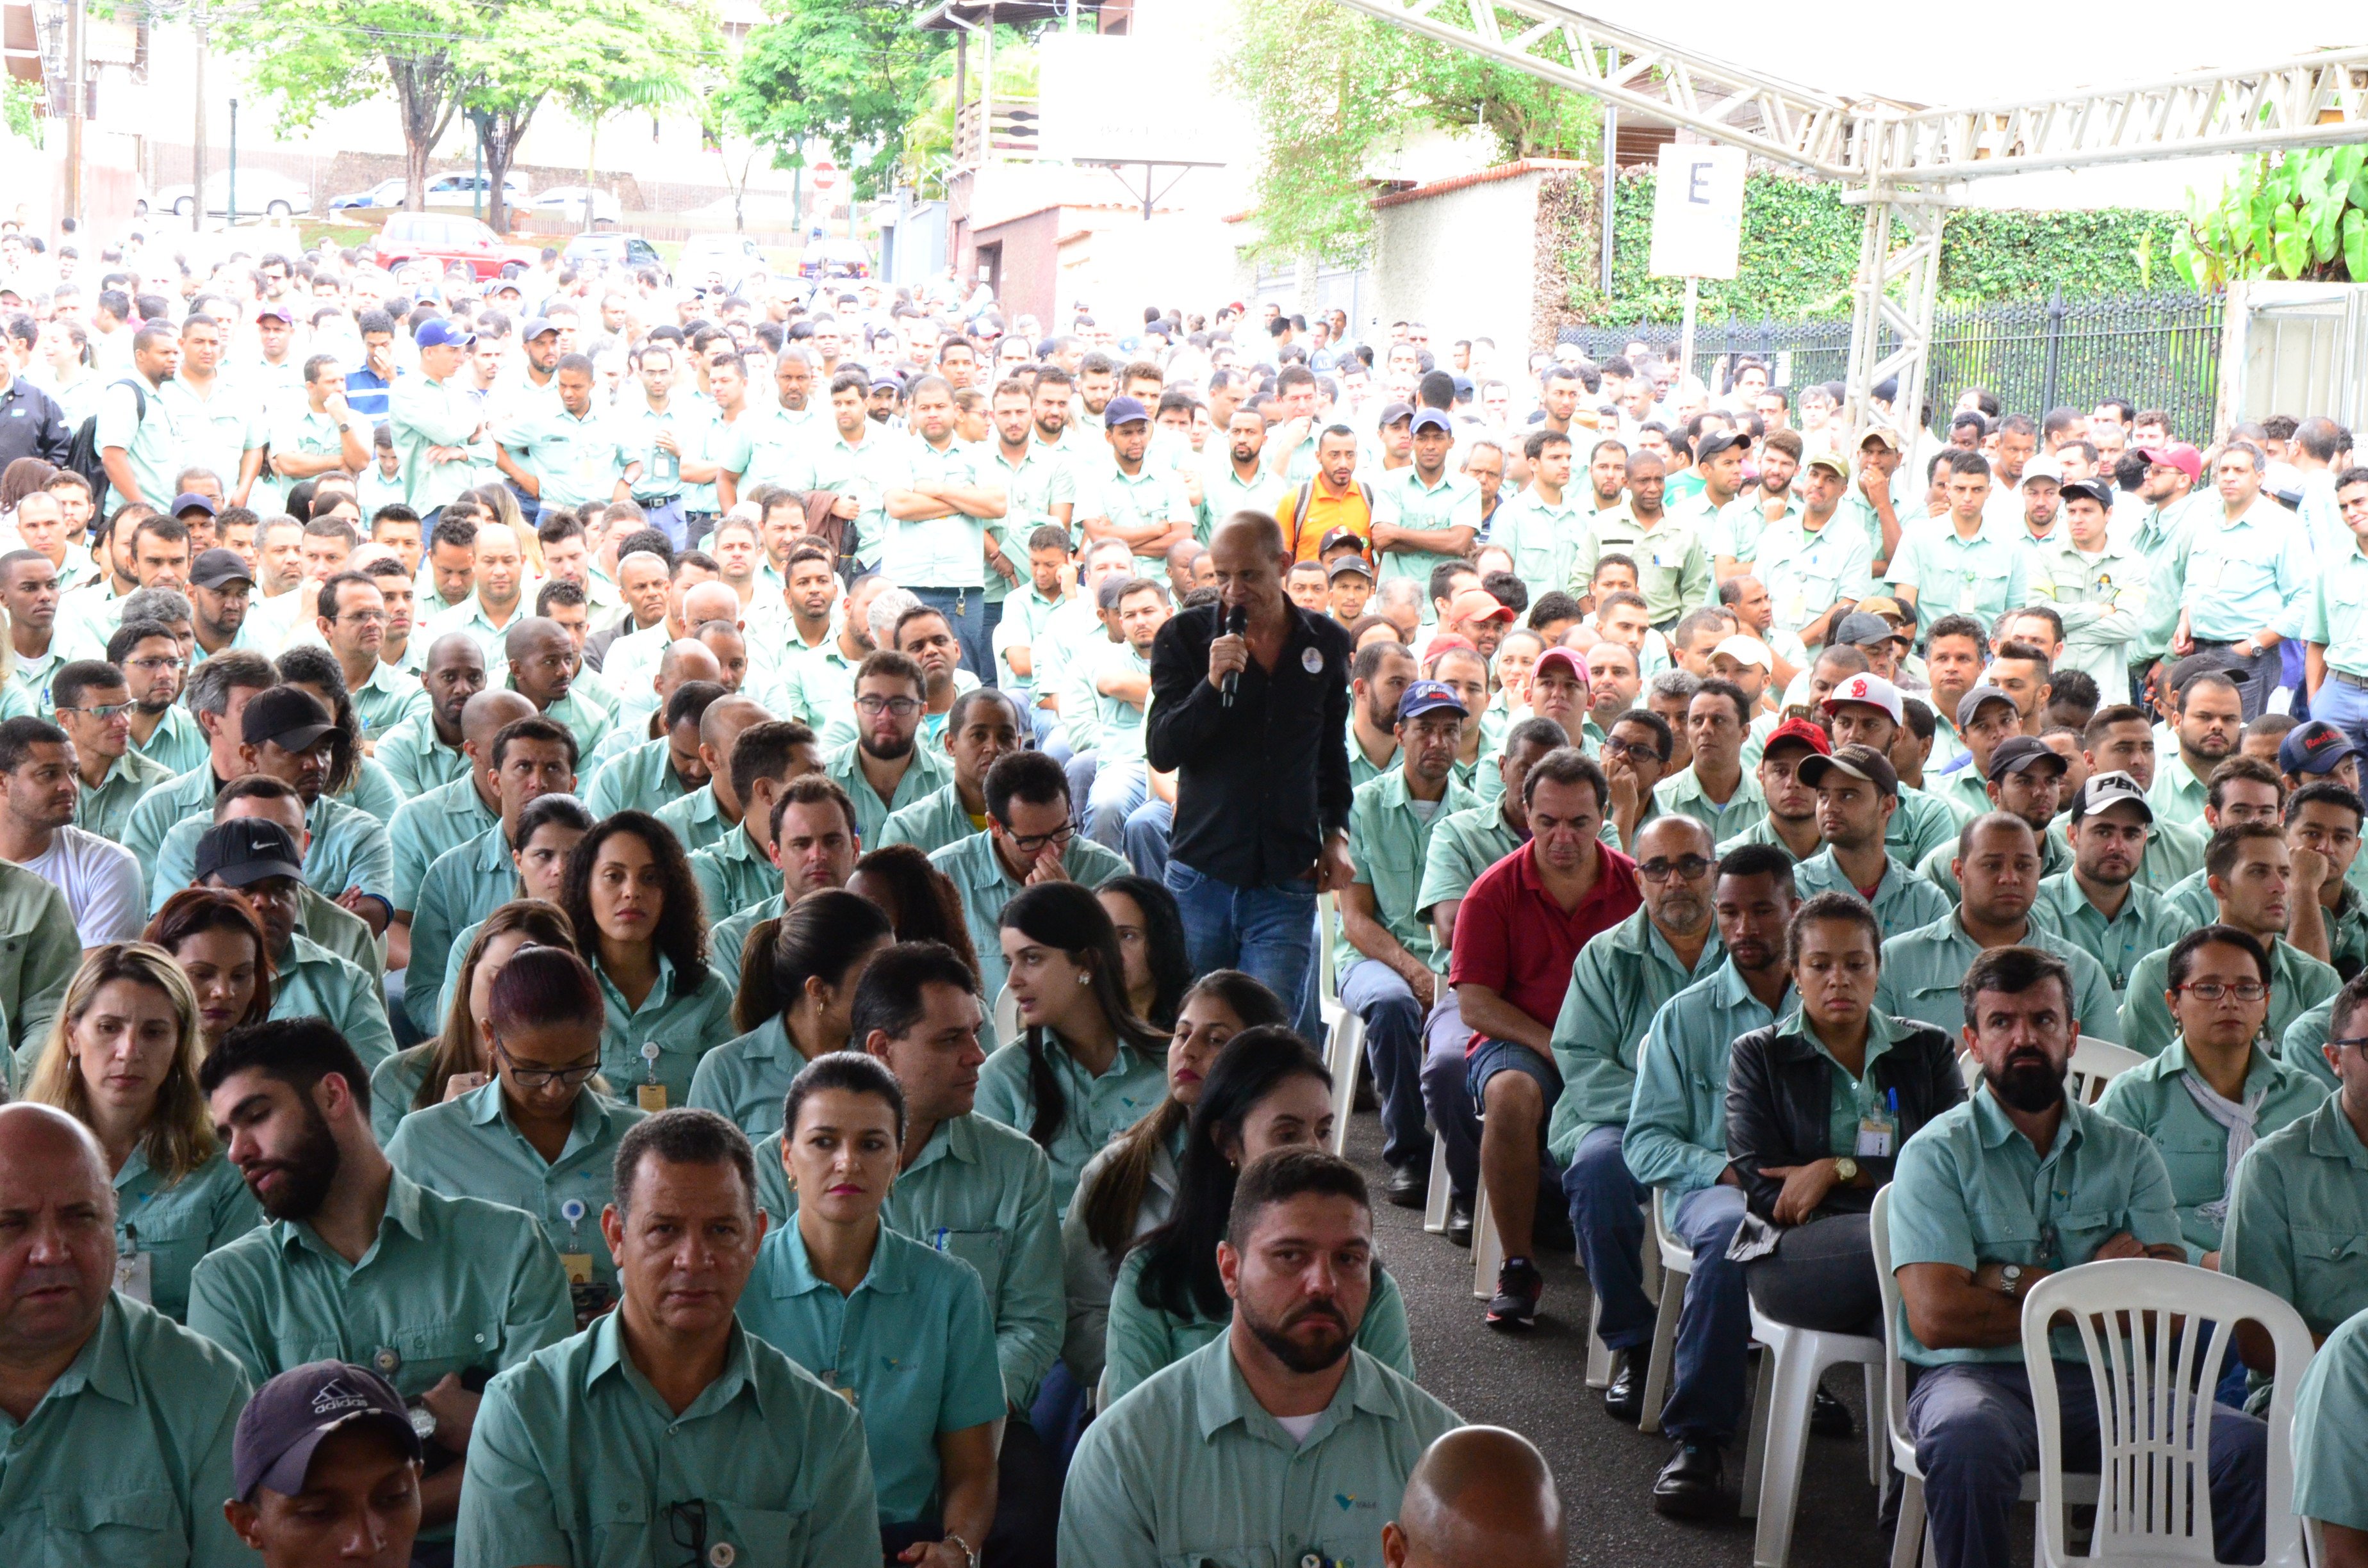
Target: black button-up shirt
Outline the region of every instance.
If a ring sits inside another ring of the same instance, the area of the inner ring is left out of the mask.
[[[1352,789],[1346,746],[1351,647],[1346,630],[1331,619],[1286,605],[1290,621],[1281,654],[1271,673],[1253,659],[1241,673],[1232,708],[1207,680],[1210,645],[1221,632],[1219,605],[1179,611],[1159,631],[1152,652],[1151,699],[1146,716],[1146,751],[1151,767],[1178,774],[1170,854],[1204,876],[1240,887],[1273,885],[1311,872],[1327,835],[1347,831]]]
[[[18,375],[0,395],[0,468],[20,458],[34,457],[59,466],[63,462],[70,438],[61,408],[53,399]]]

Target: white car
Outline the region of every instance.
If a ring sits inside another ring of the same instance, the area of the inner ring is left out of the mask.
[[[588,199],[592,222],[614,223],[621,220],[621,204],[612,192],[598,188],[568,186],[549,187],[533,198],[529,205],[535,210],[554,214],[564,222],[581,225],[585,221],[586,207]]]
[[[769,277],[773,270],[755,243],[742,233],[693,235],[685,242],[673,268],[675,276],[694,287],[701,286],[713,279],[734,290],[753,276]]]
[[[312,195],[307,186],[272,171],[257,168],[237,170],[235,195],[239,215],[256,215],[276,219],[308,213],[312,210]],[[191,186],[184,183],[162,187],[142,201],[135,202],[135,216],[155,211],[186,218],[192,214],[195,199]],[[231,172],[224,169],[209,176],[203,188],[208,216],[228,215],[233,196]]]
[[[363,209],[393,209],[401,207],[408,185],[404,178],[397,176],[381,181],[366,190],[348,193],[331,199],[325,205],[331,211]]]
[[[424,189],[424,206],[433,209],[480,209],[490,203],[494,184],[486,176],[456,172],[430,179]],[[532,199],[526,180],[515,175],[505,175],[501,187],[506,202],[513,207],[526,206]]]

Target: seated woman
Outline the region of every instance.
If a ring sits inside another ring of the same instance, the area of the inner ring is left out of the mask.
[[[1169,1220],[1128,1253],[1110,1297],[1106,1359],[1100,1387],[1103,1406],[1224,1332],[1233,1307],[1219,1273],[1215,1248],[1224,1234],[1239,1171],[1247,1163],[1279,1148],[1322,1145],[1331,1132],[1330,1075],[1303,1039],[1285,1028],[1260,1025],[1240,1032],[1219,1053],[1200,1093],[1181,1165],[1177,1198]],[[1390,1276],[1376,1264],[1376,1278],[1356,1345],[1410,1379],[1415,1373],[1403,1297]]]
[[[1122,989],[1124,970],[1113,925],[1094,893],[1077,883],[1056,881],[1023,889],[1002,912],[999,936],[1023,1035],[991,1054],[979,1075],[975,1109],[989,1119],[1026,1133],[1044,1150],[1052,1165],[1056,1208],[1064,1214],[1084,1166],[1112,1138],[1155,1108],[1165,1094],[1164,1056],[1167,1038],[1133,1013]]]
[[[107,1158],[117,1199],[116,1288],[180,1322],[187,1315],[191,1271],[204,1256],[261,1223],[261,1210],[218,1145],[198,1074],[201,1058],[198,997],[170,954],[144,942],[92,949],[71,982],[23,1097],[63,1110],[91,1129]]]
[[[492,984],[484,1039],[494,1080],[467,1094],[406,1116],[385,1148],[389,1164],[423,1187],[451,1197],[474,1197],[522,1209],[541,1223],[571,1281],[579,1327],[616,1302],[617,1270],[599,1221],[612,1193],[611,1171],[618,1142],[644,1113],[590,1087],[599,1071],[607,1006],[588,966],[568,947],[526,944],[513,952]]]
[[[578,842],[568,861],[561,900],[608,1004],[602,1069],[619,1095],[653,1112],[682,1104],[700,1059],[712,1045],[730,1038],[731,982],[710,965],[702,900],[680,844],[671,830],[647,812],[628,810],[599,822]]]
[[[1006,1406],[991,1308],[979,1276],[967,1263],[883,1226],[881,1210],[898,1172],[906,1107],[894,1074],[869,1056],[842,1051],[820,1056],[787,1089],[781,1163],[800,1199],[794,1216],[765,1238],[737,1310],[741,1324],[848,1397],[860,1411],[874,1481],[883,1556],[928,1568],[970,1568],[995,1519],[997,1490],[997,1432]]]
[[[855,862],[846,890],[875,904],[889,917],[897,942],[939,941],[956,952],[977,975],[977,956],[964,920],[960,893],[953,881],[929,864],[927,856],[912,845],[894,845],[867,853]]]
[[[755,1142],[780,1130],[783,1098],[791,1082],[810,1061],[848,1049],[849,1015],[857,981],[869,959],[894,942],[889,919],[875,904],[840,889],[820,889],[806,895],[785,914],[752,927],[734,1001],[733,1024],[746,1032],[711,1051],[700,1062],[691,1083],[688,1104],[715,1110],[733,1120]]]
[[[1099,885],[1095,892],[1115,926],[1125,970],[1127,997],[1136,1015],[1162,1029],[1176,1028],[1179,1006],[1193,978],[1180,913],[1172,893],[1162,884],[1147,877],[1123,874]]]
[[[518,873],[518,899],[560,904],[567,862],[575,846],[594,824],[593,817],[582,801],[573,794],[552,794],[537,797],[519,811],[509,858]],[[437,1006],[438,1017],[448,1014],[460,982],[458,973],[446,965]],[[483,922],[464,927],[453,940],[453,951],[467,951],[481,929]]]
[[[1287,1011],[1267,987],[1243,971],[1220,969],[1203,977],[1184,993],[1167,1057],[1167,1096],[1161,1105],[1087,1161],[1063,1227],[1068,1319],[1062,1358],[1079,1388],[1091,1389],[1100,1376],[1112,1278],[1117,1268],[1140,1238],[1170,1220],[1192,1110],[1200,1103],[1206,1076],[1224,1043],[1248,1028],[1288,1024]],[[1110,888],[1099,890],[1107,908]]]
[[[472,1093],[491,1080],[492,1064],[483,1044],[491,1006],[492,986],[506,964],[522,948],[530,944],[575,948],[574,931],[565,915],[555,904],[522,899],[500,906],[478,926],[455,973],[454,994],[446,1009],[444,1026],[435,1039],[389,1056],[372,1073],[370,1082],[372,1129],[384,1147],[407,1115]]]
[[[1800,1006],[1774,1025],[1744,1034],[1733,1043],[1726,1095],[1728,1167],[1745,1192],[1748,1211],[1729,1256],[1746,1261],[1746,1282],[1755,1307],[1775,1321],[1812,1330],[1873,1336],[1880,1334],[1881,1301],[1867,1225],[1874,1193],[1890,1180],[1897,1152],[1920,1128],[1966,1097],[1953,1041],[1935,1028],[1873,1010],[1883,932],[1870,906],[1850,892],[1818,893],[1801,904],[1788,933],[1788,958]]]
[[[268,1018],[272,1001],[272,972],[265,935],[250,905],[236,894],[220,890],[191,888],[173,894],[151,920],[141,939],[169,953],[187,979],[197,999],[201,1061],[232,1028]]]

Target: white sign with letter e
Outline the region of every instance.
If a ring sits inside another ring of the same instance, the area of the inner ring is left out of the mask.
[[[1649,268],[1651,276],[1730,279],[1737,277],[1739,235],[1748,154],[1743,149],[1713,144],[1670,142],[1658,148],[1655,208]]]

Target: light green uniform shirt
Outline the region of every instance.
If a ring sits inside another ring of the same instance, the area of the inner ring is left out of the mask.
[[[751,839],[744,824],[729,829],[722,838],[697,849],[689,858],[691,872],[700,886],[710,923],[725,918],[760,902],[781,886],[781,875]]]
[[[931,866],[952,881],[962,899],[965,926],[979,961],[982,996],[990,1006],[1002,990],[1008,971],[998,940],[1002,910],[1024,885],[1011,875],[996,852],[990,834],[974,834],[928,856]],[[1069,880],[1093,890],[1130,869],[1126,860],[1109,848],[1077,834],[1062,854],[1062,865]],[[1073,1182],[1076,1173],[1073,1166],[1068,1175]]]
[[[929,1513],[939,1484],[939,1436],[994,1422],[1007,1412],[989,1306],[978,1274],[963,1263],[882,1225],[866,1274],[852,1294],[844,1295],[816,1274],[793,1221],[767,1235],[737,1311],[743,1329],[783,1352],[861,1412],[882,1525],[909,1523]]]
[[[910,588],[983,588],[985,573],[985,521],[956,510],[933,518],[899,520],[882,512],[884,549],[878,569],[894,585]],[[953,439],[941,450],[916,435],[901,443],[894,459],[886,464],[888,490],[948,483],[965,488],[1001,490],[1002,483],[985,446],[973,448]]]
[[[2315,1074],[2330,1093],[2340,1088],[2340,1083],[2324,1057],[2324,1047],[2329,1039],[2334,999],[2331,995],[2298,1016],[2276,1039],[2278,1054],[2287,1064]]]
[[[2283,937],[2276,937],[2271,947],[2271,991],[2264,1033],[2266,1040],[2276,1043],[2297,1017],[2340,989],[2342,982],[2335,970],[2294,947]],[[2177,1026],[2166,1002],[2169,949],[2166,947],[2145,957],[2133,971],[2122,1010],[2122,1043],[2148,1056],[2157,1055],[2177,1037]]]
[[[1575,594],[1586,592],[1602,554],[1627,554],[1636,564],[1640,591],[1647,602],[1648,618],[1656,625],[1667,622],[1713,598],[1711,554],[1704,539],[1712,518],[1699,508],[1680,507],[1665,511],[1651,529],[1645,529],[1626,503],[1594,515],[1574,557],[1565,588]]]
[[[1730,960],[1723,958],[1715,970],[1673,994],[1655,1014],[1635,1055],[1634,1090],[1622,1142],[1623,1158],[1637,1181],[1680,1196],[1716,1185],[1729,1163],[1725,1136],[1725,1094],[1731,1045],[1739,1035],[1773,1025],[1780,1014],[1760,1004]],[[1779,1010],[1789,1015],[1797,1006],[1788,984]]]
[[[252,1392],[248,1378],[222,1348],[176,1325],[169,1318],[118,1293],[105,1302],[97,1327],[21,1424],[0,1411],[0,1560],[25,1568],[53,1564],[248,1568],[258,1561],[230,1528],[221,1505],[234,1493],[233,1454],[236,1423]]]
[[[82,960],[83,949],[70,907],[56,888],[37,874],[11,863],[0,862],[0,1020],[6,1020],[6,1037],[17,1041],[19,1085],[46,1042],[51,1022]]]
[[[498,819],[491,827],[438,856],[421,881],[414,909],[410,961],[403,1006],[422,1036],[433,1036],[442,1026],[438,1003],[446,974],[464,950],[458,946],[457,933],[485,919],[495,908],[519,895],[519,878]]]
[[[2067,534],[2057,546],[2034,551],[2029,569],[2031,602],[2050,604],[2064,619],[2064,649],[2054,668],[2080,670],[2097,679],[2101,690],[2112,690],[2113,680],[2123,680],[2143,626],[2149,596],[2155,591],[2146,558],[2134,550],[2112,544],[2093,556],[2071,544]]]
[[[698,461],[717,418],[712,404],[699,399],[669,397],[667,408],[662,413],[652,410],[644,401],[620,400],[607,421],[607,436],[614,443],[612,474],[620,478],[631,464],[639,463],[642,471],[631,486],[635,499],[660,502],[682,498],[689,506],[688,489],[704,489],[712,498],[712,488],[686,486],[678,470],[683,456]],[[675,472],[671,478],[659,478],[660,460],[666,456],[655,444],[659,434],[671,431],[680,449],[672,458]],[[711,499],[703,509],[714,509]]]
[[[120,844],[133,809],[147,792],[169,781],[173,776],[164,764],[129,749],[111,765],[99,786],[78,788],[73,824]]]
[[[96,438],[101,452],[109,448],[121,448],[144,501],[160,510],[168,506],[174,494],[173,482],[181,465],[182,444],[174,409],[154,385],[144,383],[144,415],[142,411],[142,401],[123,381],[142,379],[134,374],[118,379],[98,393]],[[231,472],[220,475],[226,485],[235,483],[235,463]]]
[[[362,686],[348,692],[365,737],[375,744],[412,713],[427,706],[427,692],[417,676],[382,662],[373,662],[370,676]]]
[[[1089,1426],[1070,1467],[1062,1509],[1059,1557],[1064,1563],[1111,1568],[1197,1568],[1203,1563],[1381,1563],[1381,1526],[1397,1517],[1407,1475],[1430,1442],[1461,1424],[1452,1411],[1367,1354],[1352,1349],[1347,1376],[1304,1440],[1295,1438],[1257,1402],[1233,1360],[1229,1335],[1218,1337],[1144,1384]]]
[[[1894,1270],[1922,1263],[1945,1263],[1971,1270],[1992,1261],[2058,1269],[2088,1262],[2105,1240],[2125,1231],[2143,1245],[2175,1244],[2182,1239],[2172,1188],[2160,1154],[2149,1139],[2068,1096],[2056,1134],[2044,1157],[2009,1119],[1984,1085],[1929,1124],[1904,1145],[1896,1163],[1888,1206],[1889,1236]],[[2021,1365],[2022,1345],[1932,1350],[1916,1338],[1903,1304],[1897,1331],[1904,1358],[1926,1366],[1972,1362]],[[2082,1360],[2076,1334],[2058,1327],[2054,1343],[2059,1359]]]
[[[2007,530],[1984,522],[1970,541],[1959,537],[1950,516],[1903,520],[1899,549],[1892,555],[1886,576],[1891,585],[1914,589],[1919,637],[1938,619],[1953,613],[1970,615],[1986,628],[2005,609],[2027,603],[2026,549]]]
[[[305,883],[332,900],[355,888],[393,903],[392,854],[386,825],[374,815],[324,794],[306,809],[307,825],[311,837],[302,866]],[[159,842],[148,867],[152,876],[147,910],[152,916],[174,893],[193,883],[198,846],[206,832],[215,825],[211,798],[172,824]]]
[[[962,805],[958,787],[950,781],[945,787],[891,814],[884,824],[877,847],[895,844],[912,844],[928,855],[985,831]]]
[[[1796,634],[1841,599],[1856,601],[1868,596],[1876,540],[1857,517],[1839,507],[1820,528],[1811,531],[1799,512],[1767,527],[1759,537],[1752,572],[1770,591],[1773,626]]]
[[[2259,1142],[2237,1166],[2221,1241],[2223,1272],[2260,1287],[2294,1306],[2314,1334],[2325,1335],[2368,1308],[2368,1153],[2337,1095],[2327,1095],[2310,1110]]]
[[[1613,926],[1589,938],[1574,960],[1571,983],[1553,1028],[1550,1042],[1564,1087],[1552,1109],[1547,1135],[1549,1150],[1560,1164],[1568,1165],[1582,1140],[1600,1127],[1622,1125],[1634,1096],[1637,1054],[1657,1009],[1687,986],[1716,971],[1725,960],[1723,947],[1713,930],[1692,967],[1687,967],[1641,907]]]
[[[1455,471],[1451,461],[1437,486],[1425,485],[1414,465],[1382,474],[1373,483],[1374,519],[1414,530],[1439,531],[1469,526],[1476,535],[1482,522],[1479,485],[1471,476]],[[1379,552],[1378,579],[1409,578],[1423,585],[1423,614],[1425,621],[1435,621],[1436,612],[1427,587],[1435,567],[1457,557],[1435,551],[1391,548]],[[1229,516],[1244,503],[1236,502],[1216,517]],[[1226,477],[1231,475],[1230,460],[1223,467]]]
[[[723,427],[720,462],[725,471],[737,476],[736,494],[745,496],[765,483],[797,489],[814,487],[807,482],[813,448],[836,436],[836,425],[825,410],[811,403],[803,410],[791,411],[761,394],[745,408],[739,417]]]
[[[1166,1094],[1164,1062],[1121,1040],[1110,1065],[1099,1074],[1089,1074],[1056,1039],[1046,1039],[1043,1049],[1047,1063],[1064,1097],[1064,1111],[1047,1145],[1057,1211],[1065,1214],[1085,1164],[1106,1144],[1157,1106]],[[1024,1040],[1007,1043],[992,1054],[979,1072],[976,1113],[1025,1134],[1032,1129],[1038,1108],[1030,1075],[1029,1047]]]
[[[406,800],[414,800],[438,786],[467,778],[471,764],[457,747],[445,745],[434,732],[432,713],[424,707],[397,723],[378,742],[372,759],[384,767]]]
[[[580,417],[569,413],[557,397],[528,400],[495,435],[500,445],[537,480],[539,500],[543,506],[577,507],[593,501],[608,502],[622,468],[618,433],[595,405]]]
[[[400,1051],[382,1060],[370,1073],[371,1119],[374,1135],[382,1148],[393,1139],[401,1122],[414,1110],[413,1101],[426,1079],[436,1043],[432,1039],[423,1044]]]
[[[260,400],[225,376],[217,376],[211,393],[200,398],[188,379],[176,375],[162,383],[150,397],[150,417],[154,418],[160,405],[168,412],[179,447],[176,467],[203,466],[217,474],[227,490],[234,491],[246,453],[265,445],[268,433]],[[142,494],[160,510],[171,501],[168,480],[166,494],[149,494],[145,479],[142,478]],[[256,497],[262,505],[272,505],[268,497]]]
[[[1522,578],[1533,601],[1547,592],[1565,590],[1575,563],[1583,551],[1592,547],[1588,513],[1572,489],[1584,490],[1584,481],[1565,490],[1561,503],[1546,503],[1532,486],[1525,486],[1519,494],[1504,497],[1490,523],[1489,542],[1506,548],[1513,558],[1515,574]]]
[[[389,831],[393,905],[397,911],[416,911],[420,889],[428,870],[441,856],[500,824],[499,812],[487,805],[471,778],[465,775],[409,800],[397,812]]]
[[[746,942],[755,926],[764,921],[779,917],[785,912],[785,895],[778,890],[763,901],[712,925],[710,938],[712,961],[732,975],[740,973]]]
[[[2220,1250],[2228,1210],[2227,1130],[2203,1113],[2184,1085],[2192,1074],[2201,1084],[2182,1039],[2175,1040],[2149,1062],[2116,1075],[2096,1105],[2099,1112],[2149,1137],[2162,1156],[2170,1181],[2190,1263],[2200,1263],[2204,1254]],[[2254,1047],[2239,1098],[2255,1112],[2254,1136],[2262,1139],[2317,1110],[2328,1098],[2323,1086],[2306,1074]]]
[[[1693,769],[1690,767],[1656,783],[1652,793],[1658,812],[1690,816],[1706,827],[1713,843],[1741,832],[1766,816],[1765,796],[1752,770],[1742,771],[1737,785],[1723,805],[1709,799]]]
[[[1139,472],[1132,477],[1122,473],[1112,460],[1103,460],[1076,473],[1074,517],[1080,538],[1087,519],[1101,520],[1132,528],[1176,523],[1196,525],[1197,514],[1183,483],[1148,452]],[[1138,574],[1165,580],[1164,550],[1135,556]]]
[[[702,1503],[709,1562],[721,1555],[747,1568],[869,1568],[880,1553],[872,1478],[857,1411],[768,1344],[734,1325],[721,1374],[677,1415],[626,1354],[616,1312],[496,1377],[486,1390],[468,1457],[457,1535],[457,1562],[469,1564],[641,1565],[687,1559],[688,1525],[673,1504]]]
[[[2033,907],[2034,918],[2044,911],[2061,935],[2085,950],[2101,968],[2118,1006],[2125,996],[2132,970],[2146,954],[2169,946],[2192,926],[2158,894],[2132,881],[2118,915],[2110,921],[2089,901],[2070,869],[2043,878]]]
[[[2203,826],[2203,813],[2208,801],[2207,781],[2197,777],[2180,754],[2173,751],[2162,756],[2146,799],[2158,824],[2166,820],[2202,830]]]
[[[119,1209],[116,1226],[119,1255],[145,1254],[151,1258],[148,1303],[179,1323],[187,1318],[190,1277],[200,1258],[261,1223],[263,1213],[239,1172],[219,1151],[178,1180],[168,1184],[149,1164],[142,1147],[136,1145],[112,1180]]]
[[[1109,1307],[1106,1358],[1099,1385],[1104,1408],[1169,1366],[1225,1335],[1232,1316],[1180,1315],[1142,1301],[1141,1281],[1149,1255],[1139,1247],[1128,1253],[1113,1283]],[[1388,1271],[1377,1265],[1367,1309],[1354,1341],[1356,1347],[1409,1381],[1417,1376],[1403,1295]]]
[[[1890,937],[1882,944],[1880,975],[1873,1006],[1879,1011],[1929,1024],[1956,1041],[1964,1022],[1959,982],[1983,949],[1963,927],[1960,910],[1925,926]],[[2054,954],[2066,963],[2071,973],[2074,1010],[2082,1034],[2117,1044],[2120,1039],[2117,1002],[2102,969],[2092,957],[2034,914],[2028,917],[2021,945]]]
[[[2167,508],[2145,507],[2128,546],[2146,562],[2151,590],[2143,612],[2139,634],[2128,652],[2132,663],[2150,662],[2166,654],[2178,619],[2189,560],[2189,517],[2195,506],[2220,506],[2215,490],[2205,486]]]
[[[1462,899],[1482,871],[1525,845],[1528,836],[1506,821],[1500,803],[1469,807],[1444,814],[1434,823],[1414,904],[1417,916],[1427,921],[1440,902]]]
[[[689,793],[689,787],[673,766],[669,737],[662,735],[632,744],[611,757],[591,779],[585,801],[597,821],[626,809],[654,812]]]
[[[389,421],[409,506],[424,517],[457,497],[474,482],[479,462],[492,462],[490,441],[470,446],[470,437],[486,423],[484,409],[458,375],[439,383],[423,373],[400,377],[390,391]],[[429,447],[470,447],[471,456],[460,461],[430,461],[427,451]],[[421,617],[427,613],[425,595],[420,601]]]
[[[2334,1328],[2302,1377],[2294,1403],[2292,1509],[2299,1516],[2354,1530],[2368,1529],[2368,1486],[2358,1462],[2358,1435],[2368,1423],[2368,1324],[2354,1319]]]
[[[1448,955],[1440,949],[1429,924],[1417,916],[1419,894],[1435,831],[1452,814],[1475,807],[1476,799],[1451,778],[1444,795],[1427,814],[1416,811],[1402,767],[1356,788],[1350,810],[1349,851],[1355,881],[1372,889],[1378,919],[1411,957],[1443,974]],[[1342,936],[1336,946],[1335,969],[1341,973],[1361,955]]]
[[[855,807],[859,842],[865,850],[876,846],[887,818],[893,812],[908,806],[951,781],[951,764],[941,751],[920,744],[916,739],[911,760],[890,799],[883,801],[862,774],[859,742],[851,741],[824,756],[821,772],[846,789]]]
[[[638,1009],[631,1007],[604,970],[594,966],[608,1008],[602,1040],[602,1073],[620,1097],[636,1096],[641,1086],[654,1083],[665,1087],[667,1106],[682,1105],[700,1058],[714,1044],[729,1038],[734,984],[722,970],[711,966],[697,985],[685,987],[671,960],[662,953],[657,957],[658,979]],[[655,1061],[643,1054],[650,1043],[659,1047]]]
[[[2135,885],[2159,894],[2166,894],[2182,880],[2201,870],[2206,837],[2199,824],[2192,825],[2157,817],[2152,826]],[[2048,836],[2069,847],[2063,817],[2049,824]]]
[[[209,744],[194,716],[187,708],[176,705],[165,710],[144,746],[134,736],[131,751],[165,766],[175,778],[208,761]]]
[[[750,1031],[720,1044],[702,1057],[693,1075],[686,1102],[690,1107],[714,1110],[734,1122],[754,1142],[781,1131],[784,1098],[790,1085],[808,1061],[790,1036],[780,1017],[775,1017]]]
[[[1887,856],[1884,877],[1871,903],[1886,939],[1946,917],[1953,907],[1946,895],[1896,858]],[[1830,846],[1795,866],[1796,888],[1803,902],[1821,892],[1839,891],[1863,896],[1838,863]]]
[[[1112,769],[1145,761],[1144,716],[1146,704],[1140,705],[1099,690],[1099,679],[1105,674],[1150,677],[1150,661],[1126,642],[1107,645],[1095,662],[1093,699],[1099,737],[1097,749],[1100,767]]]
[[[2368,558],[2355,542],[2340,556],[2320,561],[2319,569],[2301,597],[2301,635],[2306,642],[2322,646],[2328,668],[2368,678]]]
[[[721,842],[738,827],[724,817],[711,783],[668,802],[651,814],[673,831],[687,855]]]
[[[395,1049],[381,987],[366,971],[298,933],[291,933],[288,949],[274,960],[271,1019],[314,1016],[325,1019],[344,1034],[365,1067],[370,1069]]]
[[[1950,841],[1936,846],[1919,859],[1917,872],[1938,887],[1954,902],[1962,901],[1962,887],[1952,867],[1957,856],[1957,846],[1953,835]],[[2067,842],[2060,842],[2044,833],[2037,835],[2043,879],[2060,874],[2069,876],[2075,860]]]

